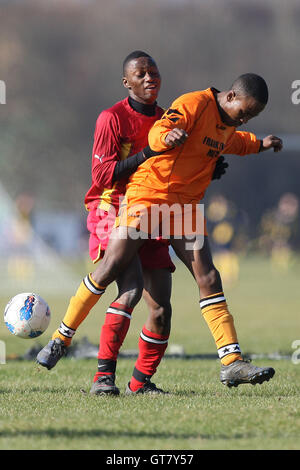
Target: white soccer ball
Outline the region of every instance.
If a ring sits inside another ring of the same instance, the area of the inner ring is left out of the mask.
[[[45,332],[50,322],[51,312],[50,314],[50,309],[46,301],[38,295],[34,293],[20,293],[13,297],[6,306],[4,312],[4,321],[9,331],[14,335],[21,338],[28,339],[36,338]]]

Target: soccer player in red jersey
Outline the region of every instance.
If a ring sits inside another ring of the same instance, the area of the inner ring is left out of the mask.
[[[162,116],[164,111],[156,103],[161,84],[161,78],[157,65],[149,55],[142,51],[134,51],[123,62],[123,84],[128,91],[129,96],[108,109],[100,113],[96,123],[92,156],[92,184],[84,199],[88,211],[87,226],[90,232],[89,251],[94,263],[98,262],[104,255],[121,200],[124,195],[128,178],[137,168],[143,162],[152,155],[148,143],[148,133],[154,122]],[[91,393],[98,394],[120,394],[115,384],[115,373],[118,353],[128,331],[133,309],[140,300],[142,293],[150,311],[139,342],[139,354],[131,382],[133,390],[144,389],[141,391],[153,390],[156,386],[148,380],[154,374],[167,346],[170,329],[171,309],[170,301],[171,291],[171,274],[175,269],[168,250],[168,242],[161,240],[148,240],[128,267],[117,277],[118,294],[107,310],[104,324],[101,331],[98,359],[98,371],[95,375]],[[85,290],[95,293],[97,299],[102,292],[88,275],[84,279],[77,296],[73,297],[69,308],[60,326],[54,333],[50,342],[37,356],[37,361],[50,369],[65,352],[66,348],[70,346],[73,335],[92,307],[86,298]],[[74,316],[74,306],[77,312]]]

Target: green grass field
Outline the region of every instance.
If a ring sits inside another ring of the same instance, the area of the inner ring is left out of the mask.
[[[167,396],[125,396],[123,392],[132,371],[135,359],[121,359],[118,364],[117,383],[121,390],[120,397],[95,397],[88,394],[96,367],[96,359],[83,360],[63,359],[51,372],[39,367],[32,361],[6,359],[6,364],[0,365],[0,449],[146,449],[155,450],[194,449],[300,449],[300,364],[294,364],[291,359],[273,360],[268,358],[252,361],[259,365],[270,365],[276,369],[275,377],[271,381],[260,386],[243,385],[235,389],[228,389],[219,382],[220,365],[218,360],[180,359],[164,359],[152,381],[172,393]],[[232,285],[224,286],[230,309],[234,316],[241,346],[245,353],[265,355],[279,352],[289,357],[293,353],[292,342],[300,338],[299,325],[299,285],[300,265],[298,261],[288,271],[274,270],[268,261],[261,258],[241,260],[239,280]],[[197,290],[190,275],[179,265],[174,277],[172,334],[169,344],[180,344],[188,355],[215,353],[215,346],[199,310]],[[35,340],[21,340],[12,336],[1,322],[0,339],[5,342],[7,357],[22,356],[27,349],[38,343],[45,345],[61,318],[72,293],[68,291],[65,297],[46,295],[53,314],[51,325],[43,336]],[[111,287],[75,335],[78,340],[86,336],[97,345],[105,309],[115,294],[115,287]],[[137,349],[138,335],[146,316],[145,306],[142,301],[135,311],[130,330],[122,349]],[[8,299],[2,292],[0,304],[2,311]]]

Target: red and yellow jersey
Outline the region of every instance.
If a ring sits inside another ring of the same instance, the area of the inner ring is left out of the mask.
[[[128,180],[124,179],[113,183],[112,179],[116,163],[139,152],[148,145],[148,133],[154,122],[162,116],[164,111],[161,107],[156,106],[156,114],[153,116],[148,116],[135,111],[130,105],[127,98],[126,98],[100,114],[97,120],[94,135],[94,141],[92,153],[92,183],[90,188],[85,197],[85,205],[88,210],[98,208],[108,212],[112,204],[118,210],[119,200],[120,196],[124,195]]]
[[[152,150],[162,153],[145,161],[130,178],[128,189],[138,186],[148,188],[152,195],[156,194],[158,199],[184,203],[202,199],[207,188],[211,181],[217,159],[222,154],[234,154],[243,155],[259,152],[260,142],[253,133],[236,131],[236,128],[223,125],[214,95],[214,89],[209,89],[185,94],[174,101],[170,107],[159,120],[155,122],[149,133],[149,144]],[[187,132],[188,138],[183,145],[170,149],[165,142],[166,134],[175,127],[183,129]]]

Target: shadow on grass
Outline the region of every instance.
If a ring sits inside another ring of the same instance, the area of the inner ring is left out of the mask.
[[[89,388],[81,389],[77,388],[63,387],[58,388],[52,387],[30,387],[30,389],[17,387],[2,387],[0,390],[0,394],[22,394],[26,393],[27,395],[39,393],[52,396],[61,396],[61,394],[71,393],[80,396],[84,396],[88,399],[94,400],[108,399],[117,400],[121,398],[132,400],[156,399],[164,399],[180,397],[185,398],[191,397],[198,398],[202,398],[208,396],[210,397],[216,394],[216,391],[206,390],[185,390],[184,388],[181,390],[166,390],[167,394],[148,394],[132,395],[126,396],[123,392],[118,396],[111,395],[109,396],[97,396],[89,394]]]
[[[72,388],[68,388],[62,387],[58,388],[50,387],[34,387],[30,386],[29,388],[22,388],[18,386],[19,387],[13,387],[1,388],[0,390],[0,394],[4,394],[17,393],[19,394],[26,393],[27,395],[33,393],[33,394],[38,393],[49,393],[54,395],[57,394],[64,394],[68,392],[80,392],[80,390]]]
[[[239,433],[231,435],[214,433],[210,434],[192,433],[157,432],[137,431],[131,431],[127,430],[119,431],[95,429],[85,430],[71,430],[67,428],[56,429],[52,428],[48,428],[43,430],[31,429],[33,430],[14,430],[0,431],[0,438],[9,438],[26,437],[30,438],[35,437],[40,438],[45,437],[54,439],[57,438],[78,439],[93,438],[115,438],[115,439],[124,437],[127,438],[142,439],[146,438],[155,439],[204,439],[211,440],[220,439],[224,440],[241,439],[248,439],[254,437],[254,434],[246,433],[245,434]]]
[[[97,396],[89,394],[89,388],[65,387],[42,387],[42,386],[26,388],[16,387],[4,387],[0,388],[0,396],[6,394],[25,394],[27,395],[39,393],[47,395],[50,397],[53,396],[70,393],[76,396],[84,396],[88,399],[95,400],[107,399],[116,400],[125,398],[131,400],[143,400],[147,398],[156,399],[164,399],[180,397],[185,398],[199,398],[212,397],[233,398],[238,396],[243,397],[249,397],[256,398],[260,396],[266,398],[273,398],[298,395],[299,391],[295,390],[280,391],[271,389],[268,384],[264,384],[258,388],[248,385],[234,389],[223,388],[225,386],[215,387],[212,389],[206,387],[201,390],[187,390],[183,388],[180,390],[166,390],[168,394],[148,395],[141,394],[137,396],[126,396],[123,392],[118,396]]]

